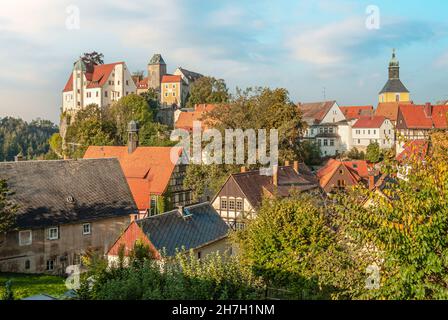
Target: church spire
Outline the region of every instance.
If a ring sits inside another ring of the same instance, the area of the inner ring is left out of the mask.
[[[394,49],[393,48],[392,57],[389,64],[389,78],[390,80],[395,79],[399,79],[399,62],[396,57],[396,50]]]

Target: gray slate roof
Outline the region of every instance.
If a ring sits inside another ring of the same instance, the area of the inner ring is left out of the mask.
[[[149,63],[150,64],[166,64],[161,55],[162,54],[154,54]]]
[[[403,84],[400,79],[389,79],[383,88],[380,92],[380,94],[387,92],[398,93],[406,92],[406,93],[410,92],[408,90]]]
[[[229,229],[227,225],[215,210],[208,202],[183,208],[184,212],[192,215],[188,217],[184,217],[178,209],[159,215],[154,216],[139,220],[136,222],[153,245],[160,251],[165,249],[165,253],[169,256],[175,255],[177,249],[184,247],[188,250],[197,248],[209,243],[223,238],[227,236]]]
[[[14,193],[11,198],[19,206],[16,226],[20,228],[38,228],[69,223],[89,221],[112,217],[129,215],[137,211],[133,198],[119,163],[117,159],[84,159],[80,160],[32,161],[7,162],[0,163],[0,179],[6,179],[10,190]]]
[[[178,68],[182,73],[186,78],[187,78],[189,82],[193,82],[202,77],[203,77],[203,75],[195,72],[184,69],[180,67]]]

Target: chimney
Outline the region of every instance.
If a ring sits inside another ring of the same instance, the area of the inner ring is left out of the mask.
[[[376,172],[372,171],[370,173],[369,171],[368,180],[368,186],[369,190],[373,190],[375,187],[375,173]]]
[[[431,103],[427,102],[425,105],[424,110],[425,108],[425,113],[427,117],[431,117],[432,115],[432,107]]]
[[[246,167],[244,166],[243,166],[240,168],[240,172],[243,173],[247,172],[246,171]]]
[[[278,165],[274,165],[273,168],[273,184],[274,186],[278,186]]]
[[[133,153],[138,146],[138,127],[137,123],[133,120],[129,122],[128,127],[128,152],[129,154]]]
[[[299,173],[299,161],[295,160],[297,161],[294,161],[293,166],[294,169],[297,174]]]
[[[290,161],[288,160],[285,161],[285,166],[290,166]]]

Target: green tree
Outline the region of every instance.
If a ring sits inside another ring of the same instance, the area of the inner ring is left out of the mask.
[[[330,219],[324,203],[318,197],[302,194],[293,197],[273,200],[265,200],[255,220],[249,223],[248,227],[234,235],[244,263],[250,266],[255,274],[260,276],[271,286],[287,289],[295,293],[299,299],[335,299],[350,298],[362,289],[362,274],[356,271],[359,267],[356,260],[351,257],[349,248],[345,241],[344,235],[338,232]]]
[[[361,152],[355,147],[354,147],[347,153],[347,157],[353,160],[364,160],[365,158],[365,154],[362,150]]]
[[[50,147],[51,151],[55,154],[60,158],[64,157],[63,156],[63,147],[62,149],[63,140],[60,134],[61,133],[54,133],[50,138],[48,142],[49,142]]]
[[[223,79],[216,79],[212,77],[201,77],[194,82],[191,86],[188,101],[186,106],[189,108],[193,108],[195,104],[216,103],[226,103],[230,99],[230,95],[227,87]]]
[[[366,158],[369,162],[373,163],[377,163],[380,161],[381,157],[381,152],[380,147],[378,142],[373,142],[368,145],[366,153]]]
[[[15,221],[16,221],[17,207],[11,199],[12,192],[8,188],[8,183],[4,180],[0,180],[0,233],[6,232],[10,230],[14,227]]]
[[[301,141],[300,148],[301,146],[301,150],[300,152],[302,156],[302,160],[308,165],[318,165],[322,163],[322,153],[319,147],[316,143],[307,140],[302,142]]]
[[[149,87],[148,91],[146,91],[140,94],[140,96],[144,98],[146,101],[153,115],[153,119],[155,122],[155,117],[157,113],[157,112],[160,108],[160,102],[159,93],[154,89]]]
[[[377,256],[376,260],[380,268],[380,288],[368,291],[362,298],[391,299],[448,299],[448,161],[448,154],[425,158],[424,162],[418,157],[407,159],[406,167],[399,170],[406,175],[406,179],[401,179],[383,189],[384,195],[361,188],[356,189],[347,195],[340,195],[337,208],[341,220],[340,224],[346,231],[348,237],[354,239]],[[398,167],[396,162],[392,167]],[[365,205],[368,200],[371,205]]]
[[[7,300],[12,301],[10,300],[15,300],[14,292],[13,291],[12,286],[12,282],[13,281],[9,280],[5,283],[5,289],[3,293],[1,301],[2,300]]]

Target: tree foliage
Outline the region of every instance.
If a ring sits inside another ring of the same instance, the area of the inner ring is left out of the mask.
[[[100,65],[104,63],[104,59],[103,61],[104,55],[101,53],[99,53],[95,51],[89,53],[85,53],[80,57],[86,65],[91,66],[96,65]]]
[[[299,299],[311,299],[350,298],[361,289],[361,275],[357,261],[351,257],[349,248],[334,227],[323,202],[317,198],[310,195],[296,195],[295,197],[272,200],[265,199],[256,219],[250,223],[247,228],[234,236],[239,248],[244,263],[250,266],[255,274],[262,277],[270,286],[284,288],[294,292]]]
[[[377,163],[380,161],[381,157],[381,153],[380,146],[378,142],[373,142],[368,145],[365,158],[370,162],[373,163]]]
[[[346,155],[349,159],[356,160],[364,160],[365,158],[366,157],[364,152],[362,151],[360,151],[355,147],[351,149]]]
[[[191,86],[188,100],[187,105],[188,108],[193,108],[195,104],[216,103],[225,103],[229,101],[230,95],[227,87],[223,79],[218,79],[211,77],[201,77],[194,82]]]
[[[261,283],[251,275],[249,271],[240,265],[236,259],[228,256],[222,256],[218,254],[210,254],[200,260],[196,259],[195,254],[191,251],[190,253],[180,252],[173,258],[165,258],[164,264],[150,258],[145,258],[135,263],[132,257],[127,267],[113,266],[107,269],[107,264],[98,261],[100,268],[90,265],[89,272],[85,275],[81,285],[82,289],[79,293],[83,299],[107,300],[186,300],[249,299],[258,298],[261,292]],[[88,278],[93,284],[89,289]]]
[[[343,225],[349,236],[366,248],[375,248],[374,252],[378,255],[380,268],[380,288],[376,290],[369,290],[364,297],[369,298],[392,299],[448,299],[448,154],[439,154],[443,159],[434,156],[428,157],[423,161],[417,157],[410,157],[400,171],[407,178],[398,180],[388,187],[384,189],[383,194],[358,188],[347,195],[341,195],[338,203],[337,210],[341,219],[340,225]],[[359,199],[368,199],[372,205],[367,205]]]
[[[12,192],[8,188],[8,183],[4,180],[0,180],[0,233],[6,232],[10,230],[14,226],[16,219],[17,207],[11,199]]]
[[[6,117],[4,118],[0,118],[0,161],[13,161],[15,156],[19,154],[22,154],[24,158],[29,160],[42,158],[49,150],[48,138],[58,131],[57,126],[50,121],[38,119],[30,122],[29,123],[22,120],[10,117]]]

